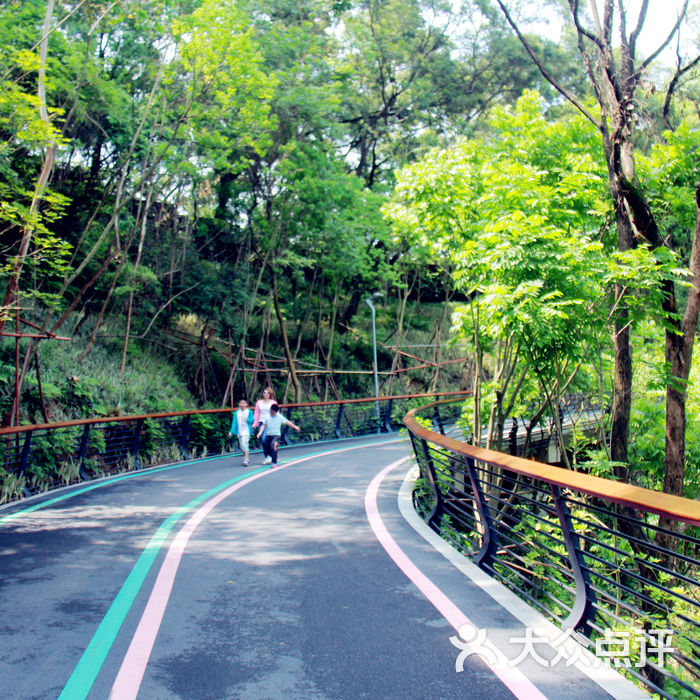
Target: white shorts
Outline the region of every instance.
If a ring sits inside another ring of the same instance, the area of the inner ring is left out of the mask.
[[[238,439],[241,450],[246,454],[249,450],[249,443],[250,437],[249,433],[244,435],[239,435]]]

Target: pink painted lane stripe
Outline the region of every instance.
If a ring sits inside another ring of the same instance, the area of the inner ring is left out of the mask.
[[[385,526],[378,509],[377,500],[380,485],[387,474],[406,460],[402,459],[386,467],[374,477],[365,494],[365,509],[370,526],[381,545],[396,564],[454,629],[459,632],[463,625],[477,628],[464,613],[455,605],[451,599],[420,570],[398,545]],[[507,667],[501,664],[491,664],[481,655],[482,660],[507,688],[520,700],[547,700],[546,696],[521,672],[514,668]]]
[[[170,546],[163,562],[143,613],[114,683],[110,695],[111,700],[132,700],[136,698],[166,609],[180,562],[190,538],[198,526],[213,509],[217,505],[231,494],[258,479],[278,472],[288,467],[322,456],[360,449],[369,447],[364,444],[316,454],[288,462],[273,469],[263,471],[233,485],[208,501],[197,510],[177,534]],[[381,444],[390,444],[397,441],[391,440]]]

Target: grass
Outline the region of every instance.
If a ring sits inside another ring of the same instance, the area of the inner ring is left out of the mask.
[[[108,345],[96,345],[81,363],[79,358],[85,346],[86,339],[77,336],[71,342],[43,341],[39,353],[42,388],[50,422],[88,417],[185,410],[197,407],[196,399],[190,392],[185,378],[179,376],[176,367],[154,351],[139,348],[129,354],[123,375],[119,373],[119,356]],[[33,367],[24,380],[20,408],[20,423],[44,423],[36,372]],[[14,379],[13,343],[6,340],[0,346],[0,409],[4,413],[10,409]]]

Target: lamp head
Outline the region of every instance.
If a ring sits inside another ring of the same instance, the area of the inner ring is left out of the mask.
[[[375,292],[365,299],[366,302],[370,308],[370,309],[374,309],[372,302],[373,299],[379,298],[383,296],[383,292]]]

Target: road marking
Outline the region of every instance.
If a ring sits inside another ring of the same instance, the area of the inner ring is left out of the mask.
[[[197,527],[220,502],[237,490],[257,479],[270,473],[269,469],[230,487],[198,509],[178,533],[168,550],[142,616],[123,661],[109,696],[115,700],[131,700],[136,698],[166,609],[180,562],[188,542]],[[272,471],[277,472],[285,468],[314,458],[321,455],[312,455],[287,462]],[[322,454],[336,454],[371,446],[366,444],[333,450]],[[374,444],[390,444],[400,440],[392,440]]]
[[[122,475],[105,477],[96,482],[84,487],[75,489],[69,492],[32,505],[10,514],[0,517],[0,525],[30,513],[104,486],[120,481],[158,472],[186,467],[196,463],[226,458],[229,455],[220,455],[220,456],[198,459],[166,466],[142,469],[131,473]],[[67,488],[73,488],[69,486]]]
[[[287,466],[318,457],[361,448],[400,442],[399,439],[376,441],[334,450],[328,450],[304,456],[282,463],[276,468],[265,467],[230,479],[207,491],[175,511],[163,522],[144,549],[108,610],[59,696],[59,700],[81,700],[87,697],[139,592],[161,549],[177,523],[181,519],[191,510],[235,485],[239,488],[261,476],[277,472]],[[104,482],[105,484],[125,477],[117,477]],[[167,604],[167,598],[163,603],[163,610]],[[96,488],[96,485],[84,489]]]
[[[397,497],[399,510],[405,521],[435,550],[448,560],[453,566],[523,625],[532,629],[536,636],[556,640],[561,637],[563,631],[547,619],[515,594],[475,565],[429,527],[416,511],[413,505],[412,492],[418,469],[415,467],[406,473]],[[570,659],[580,657],[572,666],[587,676],[613,698],[620,700],[648,700],[650,696],[606,664],[598,666],[596,656],[570,638],[562,647],[568,651]]]
[[[142,585],[165,541],[179,520],[193,508],[215,495],[220,491],[259,472],[270,472],[267,467],[252,474],[240,475],[223,483],[199,496],[175,511],[162,523],[146,546],[121,588],[99,626],[59,696],[59,700],[76,700],[87,696]]]
[[[270,470],[265,470],[229,487],[210,500],[195,512],[177,534],[167,552],[147,604],[113,686],[109,697],[118,700],[126,700],[136,697],[158,632],[166,609],[180,562],[188,542],[197,527],[216,505],[242,487],[270,473]],[[294,461],[273,470],[278,471],[298,462]]]
[[[387,466],[376,475],[368,487],[365,496],[365,509],[370,526],[381,545],[403,573],[407,576],[428,600],[457,632],[465,625],[477,628],[445,593],[420,570],[398,545],[385,526],[378,509],[377,500],[380,485],[388,473],[406,461],[405,457]],[[499,655],[499,663],[490,663],[484,656],[480,656],[482,661],[517,698],[525,700],[547,700],[546,696],[521,672],[514,668],[508,667],[506,658],[494,648],[494,652]]]

